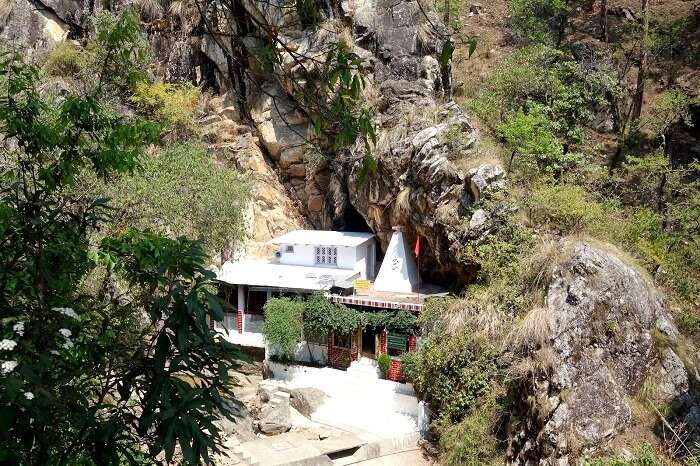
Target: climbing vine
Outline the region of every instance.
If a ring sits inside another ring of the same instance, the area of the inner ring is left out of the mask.
[[[376,329],[386,329],[393,332],[405,334],[416,334],[418,329],[417,317],[411,313],[402,310],[370,312],[360,311],[341,304],[332,303],[321,294],[314,294],[304,303],[303,320],[304,335],[308,338],[318,339],[331,333],[346,335],[360,328],[368,325]]]

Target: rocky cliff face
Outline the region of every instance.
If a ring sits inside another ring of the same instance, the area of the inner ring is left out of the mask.
[[[308,120],[289,95],[290,80],[296,79],[294,60],[283,60],[284,76],[263,73],[251,62],[243,113],[249,114],[252,131],[241,144],[257,140],[269,167],[258,166],[267,176],[274,173],[281,184],[265,184],[267,191],[275,189],[282,203],[298,210],[291,218],[302,216],[315,228],[374,231],[382,247],[387,247],[392,225],[404,224],[410,241],[423,237],[422,267],[428,277],[452,283],[469,276],[470,266],[460,260],[469,220],[463,217],[469,206],[492,181],[501,187],[503,172],[488,166],[484,171],[498,173],[495,179],[473,181],[477,171],[463,172],[452,162],[469,157],[477,135],[467,116],[454,103],[444,98],[450,75],[435,58],[444,43],[444,29],[436,12],[423,12],[416,1],[356,0],[341,2],[337,16],[315,32],[290,25],[282,39],[290,50],[312,51],[340,37],[351,38],[353,52],[361,58],[366,77],[365,99],[377,109],[376,120],[379,130],[377,146],[372,154],[378,162],[377,172],[366,180],[359,179],[364,146],[342,151],[312,151],[308,142],[314,138]],[[226,22],[216,32],[191,24],[172,14],[149,24],[147,29],[156,54],[158,72],[171,81],[194,81],[221,92],[228,91],[228,101],[233,101],[231,89],[240,77],[231,76],[226,53],[233,46],[222,38],[224,34],[241,32]],[[87,13],[100,8],[72,0],[48,0],[45,9],[24,8],[26,0],[18,0],[4,19],[1,35],[13,43],[39,51],[72,34],[79,34]],[[247,8],[278,26],[298,24],[290,14],[282,15],[279,4],[243,2]],[[232,103],[231,110],[218,116],[235,122],[245,119]],[[242,42],[253,49],[256,41],[245,35]],[[52,26],[58,33],[46,33]],[[255,206],[268,204],[261,200]]]
[[[382,247],[387,247],[392,226],[403,223],[410,241],[421,235],[425,244],[422,262],[429,278],[440,278],[449,282],[467,276],[468,265],[461,262],[460,254],[465,242],[466,222],[463,215],[481,190],[502,177],[502,170],[495,179],[482,183],[472,183],[476,171],[466,173],[455,167],[454,158],[468,158],[477,135],[468,118],[456,104],[444,98],[445,83],[450,80],[435,58],[444,40],[442,25],[434,12],[423,13],[416,1],[357,0],[342,2],[340,16],[316,33],[299,31],[284,38],[287,47],[296,51],[309,51],[348,32],[342,25],[349,25],[354,53],[362,59],[366,79],[365,96],[377,108],[378,142],[373,152],[378,164],[377,172],[364,181],[360,175],[364,148],[359,146],[339,153],[330,151],[319,154],[310,149],[308,142],[313,136],[307,119],[288,96],[289,79],[294,79],[294,67],[299,65],[291,60],[282,60],[289,70],[283,79],[271,79],[249,86],[249,110],[260,140],[285,186],[299,204],[304,215],[314,227],[328,229],[369,230],[376,234]],[[219,63],[219,74],[225,75],[218,43],[205,38],[207,52],[214,63]],[[271,21],[277,20],[272,7],[261,12]]]
[[[548,341],[532,358],[532,367],[536,367],[519,387],[527,396],[521,396],[520,421],[515,424],[510,447],[510,456],[515,464],[568,464],[569,457],[601,450],[618,434],[630,426],[632,418],[631,400],[644,388],[647,396],[674,406],[692,429],[700,428],[700,409],[690,394],[691,381],[698,382],[695,368],[686,368],[676,352],[680,344],[678,331],[667,311],[663,298],[639,272],[612,253],[586,243],[573,245],[569,258],[555,268],[546,295],[546,324],[550,331]]]

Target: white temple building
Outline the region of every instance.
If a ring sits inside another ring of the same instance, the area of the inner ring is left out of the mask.
[[[248,346],[263,347],[262,326],[264,319],[264,306],[268,298],[275,296],[302,296],[321,291],[332,301],[366,308],[403,310],[415,312],[422,308],[421,281],[413,253],[400,227],[395,227],[385,256],[375,280],[377,245],[372,233],[305,230],[292,231],[269,241],[277,249],[269,261],[226,261],[217,274],[221,296],[231,305],[223,323],[216,323],[216,329],[232,342]]]

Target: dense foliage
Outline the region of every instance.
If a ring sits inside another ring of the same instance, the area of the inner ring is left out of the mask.
[[[454,422],[458,422],[467,415],[478,399],[489,390],[491,379],[496,375],[495,350],[481,337],[466,330],[456,337],[446,338],[442,335],[435,335],[425,341],[420,358],[420,370],[415,380],[415,385],[422,397],[441,418]]]
[[[321,294],[313,294],[304,304],[304,333],[308,335],[323,336],[333,333],[347,335],[359,328],[370,326],[376,329],[383,329],[404,334],[417,334],[417,319],[415,315],[409,312],[384,310],[372,311],[362,311],[340,304],[332,303]]]
[[[265,304],[264,308],[265,314],[265,318],[262,332],[266,342],[273,350],[277,356],[288,360],[293,358],[297,344],[300,342],[302,335],[302,322],[303,304],[300,300],[284,297],[270,298]]]
[[[112,224],[112,228],[119,231],[132,227],[150,229],[172,237],[185,236],[202,240],[211,253],[229,249],[243,236],[243,204],[247,198],[247,183],[235,172],[217,165],[203,146],[191,143],[171,146],[156,154],[143,158],[138,169],[131,173],[122,175],[106,183],[84,175],[83,181],[88,181],[91,191],[112,197],[114,206],[120,209],[118,221]]]
[[[107,199],[72,195],[78,172],[88,169],[105,181],[113,174],[133,171],[139,164],[144,146],[158,140],[158,127],[150,122],[113,113],[102,101],[103,96],[122,90],[121,62],[140,58],[132,43],[135,24],[125,15],[100,37],[107,51],[96,87],[84,95],[65,95],[57,102],[47,100],[39,94],[40,71],[7,54],[0,56],[0,133],[2,137],[0,199],[0,297],[2,378],[0,382],[0,405],[3,434],[0,438],[0,459],[11,464],[136,464],[143,461],[171,460],[178,444],[184,464],[209,462],[222,443],[214,420],[220,416],[231,417],[227,376],[235,352],[213,339],[207,319],[224,319],[220,303],[209,289],[213,274],[204,268],[205,255],[200,243],[182,238],[175,240],[133,230],[93,243],[94,234],[111,223],[111,211]]]
[[[569,8],[567,0],[507,0],[510,27],[519,38],[527,42],[554,45],[561,44],[569,13]]]

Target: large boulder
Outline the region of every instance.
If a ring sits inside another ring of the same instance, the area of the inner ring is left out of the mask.
[[[684,409],[692,408],[694,403],[689,393],[688,371],[673,349],[678,342],[678,332],[667,310],[663,297],[646,277],[611,251],[584,242],[561,248],[560,254],[566,258],[555,267],[546,294],[546,322],[540,323],[550,330],[548,342],[532,357],[540,362],[529,367],[542,367],[542,355],[546,353],[546,370],[533,371],[518,388],[521,402],[518,420],[514,425],[509,454],[515,464],[567,464],[570,458],[605,448],[611,439],[631,425],[632,414],[629,399],[637,395],[648,380],[653,381],[659,397]]]
[[[62,16],[49,5],[39,9],[31,0],[11,0],[0,4],[0,43],[4,43],[22,52],[26,59],[44,54],[54,46],[68,37],[70,26],[69,19],[83,9],[77,7],[76,2],[47,2],[55,5]]]
[[[377,234],[381,249],[388,245],[392,225],[403,224],[410,241],[423,236],[425,256],[420,260],[424,270],[430,272],[426,279],[468,277],[467,266],[459,261],[466,237],[466,223],[463,217],[475,197],[471,193],[471,179],[458,167],[457,160],[470,156],[476,137],[476,132],[469,119],[455,103],[443,100],[450,73],[435,58],[442,48],[446,31],[439,16],[430,9],[424,12],[415,0],[355,0],[341,2],[340,14],[345,18],[329,19],[322,28],[290,31],[281,27],[285,20],[277,16],[274,1],[265,7],[246,2],[246,8],[258,8],[258,13],[279,26],[285,46],[278,66],[283,73],[273,74],[259,70],[252,64],[250,71],[259,80],[246,86],[248,111],[255,126],[268,163],[272,164],[290,196],[313,227],[321,229],[372,230]],[[311,141],[323,147],[328,141],[319,140],[305,114],[298,109],[292,98],[294,86],[304,79],[298,72],[301,66],[316,67],[318,62],[291,57],[289,51],[312,54],[339,39],[346,41],[362,63],[366,85],[362,96],[377,109],[378,142],[372,153],[378,164],[377,172],[366,177],[361,167],[365,156],[363,143],[344,151],[329,149],[321,154],[309,149]],[[201,50],[224,76],[227,71],[224,51],[204,37]],[[250,37],[242,37],[246,48],[258,46]]]
[[[312,387],[303,387],[301,388],[296,388],[291,390],[290,397],[291,406],[302,414],[307,417],[311,417],[311,414],[317,410],[325,401],[329,397],[326,393],[319,389]]]
[[[292,425],[291,419],[290,398],[288,393],[278,391],[272,394],[267,405],[263,409],[259,420],[257,426],[260,432],[269,435],[277,435],[289,431]]]

